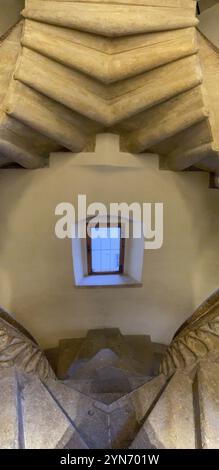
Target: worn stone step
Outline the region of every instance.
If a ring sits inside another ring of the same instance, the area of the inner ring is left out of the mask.
[[[78,115],[64,106],[44,96],[18,81],[14,80],[11,84],[5,105],[5,109],[8,115],[15,118],[32,129],[50,139],[54,140],[57,144],[66,148],[73,152],[81,151],[85,147],[89,134],[88,130],[93,131],[98,130],[97,126],[89,125],[88,120]]]
[[[105,367],[115,367],[122,370],[132,378],[130,383],[132,388],[138,385],[138,379],[141,383],[148,376],[154,375],[154,364],[157,360],[153,362],[153,346],[149,336],[145,335],[122,335],[119,330],[103,329],[105,330],[90,330],[85,338],[68,339],[60,341],[57,373],[59,378],[66,378],[77,379],[92,378],[97,369]]]
[[[20,419],[22,419],[19,413],[19,395],[18,386],[15,368],[8,368],[4,370],[1,370],[0,379],[0,444],[0,449],[17,449],[20,447],[19,436],[19,423]]]
[[[161,6],[157,8],[150,5],[136,5],[98,4],[98,10],[95,4],[89,3],[76,3],[66,2],[58,3],[54,1],[46,1],[26,0],[25,8],[22,13],[24,17],[51,24],[63,26],[106,36],[114,37],[131,34],[136,34],[144,32],[158,31],[182,28],[196,25],[198,21],[195,16],[194,6],[185,8],[179,7],[176,9],[172,7]]]
[[[197,32],[198,41],[199,47],[199,54],[201,65],[203,72],[203,81],[206,92],[206,98],[208,102],[209,109],[211,110],[210,123],[211,129],[212,131],[215,149],[219,150],[219,135],[218,131],[219,125],[219,97],[218,82],[219,76],[218,57],[219,53],[217,48],[216,48],[201,34]],[[219,10],[218,5],[217,7],[217,13]]]
[[[148,382],[134,391],[108,405],[107,410],[109,414],[110,425],[111,447],[114,448],[128,448],[138,432],[147,414],[161,392],[165,383],[165,378],[161,375]]]
[[[87,335],[84,339],[80,349],[78,353],[78,359],[90,359],[94,357],[100,350],[105,350],[106,352],[111,350],[117,357],[121,357],[122,354],[129,352],[123,337],[119,329],[108,328],[104,329],[93,329],[88,331]],[[106,360],[109,358],[106,356]]]
[[[135,375],[134,376],[132,372],[128,371],[123,371],[126,375],[128,379],[130,384],[131,390],[133,390],[139,387],[153,378],[153,376],[146,376],[138,374]],[[79,392],[80,391],[84,391],[82,389],[84,388],[84,390],[86,389],[90,391],[92,386],[93,380],[92,378],[88,379],[84,378],[85,379],[75,379],[71,378],[69,379],[65,379],[68,383],[72,383],[73,388],[75,387],[73,386],[78,387]]]
[[[159,144],[152,146],[150,150],[160,155],[160,169],[168,169],[168,160],[169,156],[174,155],[180,154],[188,151],[196,147],[199,147],[203,145],[208,144],[212,141],[212,134],[208,119],[207,119],[195,124],[188,128],[163,141]],[[167,158],[167,164],[165,163]]]
[[[14,27],[6,39],[1,43],[0,52],[0,105],[1,105],[6,95],[8,88],[14,69],[21,47],[20,43],[22,30],[23,26],[23,21]]]
[[[111,41],[98,36],[93,36],[89,34],[32,21],[26,20],[22,37],[22,45],[65,65],[74,68],[99,80],[105,83],[110,83],[130,77],[181,58],[191,55],[198,51],[195,27],[159,33],[143,35],[138,36],[138,44],[134,39],[129,45],[129,50],[118,50],[122,46],[121,39]]]
[[[61,148],[59,144],[37,132],[35,130],[16,119],[7,115],[5,111],[0,111],[0,152],[13,161],[27,168],[35,168],[44,166],[48,159],[49,153],[60,149]]]
[[[170,7],[179,8],[186,6],[191,8],[191,0],[135,0],[135,4],[138,5],[162,6],[166,6]],[[102,3],[117,4],[133,4],[133,0],[102,0]],[[57,0],[55,1],[61,2],[75,2],[75,0]],[[84,3],[96,3],[96,0],[86,0],[87,1]],[[77,0],[78,3],[82,2],[86,1],[85,0]],[[53,1],[55,0],[46,0],[49,1]]]
[[[129,360],[134,361],[136,365],[142,363],[146,363],[150,355],[151,343],[150,336],[144,335],[124,335],[117,329],[109,329],[97,330],[90,330],[85,338],[78,355],[78,359],[93,358],[102,349],[102,357],[96,360],[100,360],[103,366],[111,363],[112,365],[117,363],[119,358],[128,362]],[[146,364],[145,369],[146,371]]]
[[[160,375],[132,392],[122,397],[118,397],[114,394],[95,394],[89,397],[72,389],[72,381],[66,381],[65,385],[51,380],[47,382],[52,394],[54,395],[74,424],[76,428],[86,443],[92,448],[127,448],[137,433],[148,411],[157,397],[161,392],[166,380],[164,376]],[[95,428],[95,434],[92,432]]]
[[[83,339],[79,338],[73,338],[69,339],[63,339],[59,341],[58,353],[57,370],[57,374],[58,378],[63,379],[66,377],[71,366],[75,361],[78,353],[78,351],[82,343]]]
[[[193,386],[192,379],[187,375],[182,372],[176,372],[167,385],[143,424],[138,434],[135,438],[130,446],[131,449],[149,449],[158,448],[177,449],[181,448],[190,449],[194,449],[196,445],[195,426],[193,404]]]
[[[89,393],[89,396],[93,399],[103,403],[107,405],[109,405],[121,398],[123,395],[123,393],[114,392],[116,393],[111,392],[97,393],[91,393],[93,392]]]
[[[108,403],[112,396],[113,400],[123,396],[140,387],[144,384],[150,381],[152,377],[137,376],[133,376],[130,374],[125,375],[123,371],[117,371],[117,375],[112,375],[112,371],[105,370],[104,372],[105,374],[103,379],[102,376],[87,380],[85,379],[69,379],[64,381],[64,383],[72,388],[93,398],[97,398],[100,397],[100,400],[105,397],[104,402]],[[104,380],[104,379],[106,374],[108,379]],[[121,376],[121,372],[124,374]]]
[[[108,127],[117,124],[124,119],[126,119],[156,104],[167,100],[176,95],[192,88],[201,83],[202,79],[198,58],[194,55],[184,58],[148,72],[141,74],[136,77],[115,83],[108,86],[95,81],[89,77],[43,56],[24,47],[15,74],[15,78],[32,88],[56,101],[96,122]],[[53,76],[53,80],[48,82],[48,74]]]
[[[109,441],[108,418],[106,413],[95,407],[95,400],[73,389],[62,383],[49,380],[47,383],[50,391],[56,400],[74,425],[74,427],[80,435],[83,440],[89,448],[109,448]]]
[[[45,385],[40,380],[35,377],[24,377],[23,381],[22,400],[23,427],[25,448],[30,449],[50,449],[68,447],[70,442],[74,442],[75,448],[86,448],[86,446],[78,433],[57,402],[50,393]],[[50,381],[56,383],[53,379]]]
[[[111,349],[101,349],[89,360],[79,360],[72,364],[67,374],[69,378],[82,379],[89,378],[93,380],[97,379],[97,372],[106,369],[108,370],[110,369],[120,370],[122,375],[127,375],[128,372],[134,375],[137,367],[135,362],[129,356],[127,360],[124,358],[120,359]]]
[[[194,88],[150,109],[144,113],[146,124],[142,127],[126,136],[127,142],[126,144],[134,153],[149,149],[151,147],[159,143],[200,122],[208,117],[208,112],[203,106],[203,97],[201,87],[199,86]],[[124,139],[125,135],[121,138]]]
[[[198,446],[207,449],[215,449],[219,447],[219,399],[218,401],[219,393],[219,363],[208,359],[204,360],[199,363],[196,379],[197,382],[195,398],[197,401],[198,411],[199,415],[196,421],[196,431],[199,438]]]
[[[166,169],[177,171],[181,171],[193,165],[198,166],[199,163],[207,157],[212,157],[215,153],[212,147],[212,142],[208,142],[210,143],[205,144],[183,151],[178,151],[174,152],[167,157],[166,157],[164,162]]]
[[[196,164],[195,163],[195,167],[200,169],[201,170],[206,171],[212,173],[218,174],[219,170],[219,145],[218,143],[217,149],[212,146],[212,150],[208,152],[208,154]]]

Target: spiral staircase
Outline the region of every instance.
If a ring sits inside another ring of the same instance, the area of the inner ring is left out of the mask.
[[[51,152],[65,149],[75,153],[93,148],[96,133],[108,131],[119,134],[121,149],[133,153],[148,152],[160,155],[160,168],[178,171],[191,169],[202,170],[217,175],[219,171],[219,96],[217,91],[218,63],[218,51],[197,31],[196,2],[192,0],[134,0],[105,0],[98,3],[92,0],[82,1],[66,0],[26,0],[22,20],[2,42],[0,49],[0,165],[4,168],[15,164],[27,168],[36,168],[46,165]]]
[[[30,335],[8,316],[1,311],[0,328],[0,448],[51,449],[59,448],[72,449],[146,449],[165,448],[170,449],[219,448],[219,291],[216,291],[193,315],[186,324],[182,326],[168,348],[160,344],[152,343],[149,336],[139,335],[122,335],[119,329],[90,330],[85,338],[77,338],[61,340],[57,348],[43,352]]]
[[[96,133],[111,132],[119,135],[121,150],[137,154],[150,152],[160,156],[160,168],[174,171],[199,170],[219,175],[219,137],[218,50],[202,35],[197,31],[196,2],[188,0],[103,0],[99,3],[94,0],[26,0],[22,20],[1,39],[0,52],[0,167],[5,169],[15,165],[29,169],[38,168],[48,164],[50,153],[65,149],[71,152],[89,151],[93,149]],[[44,352],[28,331],[4,312],[0,311],[0,449],[95,449],[153,449],[157,448],[194,449],[219,448],[219,290],[201,305],[188,321],[178,330],[169,347],[155,343],[146,335],[123,335],[118,329],[90,330],[85,338],[73,338],[61,339],[58,347]]]

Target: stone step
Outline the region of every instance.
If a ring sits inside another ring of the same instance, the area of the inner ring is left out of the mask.
[[[165,158],[165,165],[166,169],[177,171],[181,171],[193,165],[197,165],[198,164],[207,157],[211,157],[215,155],[215,152],[212,147],[212,142],[208,142],[210,143],[205,144],[183,151],[176,151],[171,154]]]
[[[64,106],[44,96],[18,81],[14,80],[11,84],[6,103],[6,113],[16,119],[40,134],[55,141],[61,147],[68,148],[70,151],[75,152],[81,151],[84,147],[86,143],[87,135],[80,130],[80,120],[82,125],[87,123],[85,118],[78,119],[76,115]]]
[[[0,445],[0,449],[17,449],[20,447],[19,424],[19,420],[22,418],[19,414],[19,407],[18,403],[19,399],[18,390],[18,385],[17,381],[16,372],[14,368],[8,368],[4,370],[1,370],[0,381]]]
[[[144,367],[144,373],[142,373],[143,366],[137,362],[132,359],[131,357],[126,360],[125,358],[120,359],[117,355],[114,354],[112,350],[108,349],[101,349],[91,360],[75,360],[70,367],[66,372],[64,378],[83,380],[84,379],[97,380],[98,382],[98,377],[103,376],[105,369],[107,373],[114,370],[115,372],[111,378],[114,376],[116,377],[116,370],[121,371],[120,375],[126,377],[131,375],[133,378],[146,377],[146,371]]]
[[[219,371],[218,353],[214,352],[206,359],[202,359],[197,368],[190,374],[181,370],[177,371],[168,381],[162,373],[133,391],[122,396],[118,393],[92,393],[88,396],[74,388],[77,381],[69,380],[64,383],[50,378],[44,383],[35,375],[28,375],[13,367],[1,371],[0,393],[2,406],[0,408],[1,427],[0,432],[0,448],[14,449],[19,448],[35,449],[46,448],[86,449],[91,448],[119,449],[126,448],[137,449],[170,448],[218,448],[218,431],[219,411],[217,395],[219,385],[218,381]],[[86,379],[85,386],[90,383]]]
[[[105,393],[95,392],[91,391],[91,385],[90,381],[75,380],[70,379],[68,380],[62,381],[65,385],[83,394],[96,401],[99,401],[106,404],[106,405],[110,404],[115,401],[116,401],[123,396],[124,396],[124,393],[114,392],[103,392]]]
[[[113,41],[97,36],[93,36],[89,34],[45,24],[39,22],[26,20],[22,37],[22,45],[56,61],[89,75],[104,83],[110,83],[130,77],[189,55],[191,55],[198,51],[195,27],[159,33],[142,35],[138,36],[138,41],[132,40],[126,50],[119,50],[124,45],[124,40],[120,38]],[[92,46],[92,54],[89,52]]]
[[[218,174],[219,170],[219,143],[216,149],[214,146],[214,143],[212,146],[212,150],[207,153],[204,158],[202,158],[199,162],[195,164],[195,167],[203,171],[206,171],[212,173]]]
[[[89,330],[86,338],[61,340],[59,347],[59,353],[57,373],[59,378],[87,378],[92,376],[98,368],[109,366],[116,367],[125,371],[132,371],[132,375],[138,374],[151,375],[152,349],[150,337],[145,335],[122,335],[120,331],[116,329],[105,329],[101,330]]]
[[[99,402],[101,402],[107,405],[109,405],[121,398],[123,395],[123,393],[116,393],[110,392],[106,393],[92,393],[92,392],[88,394],[91,398]]]
[[[129,448],[130,444],[135,438],[147,414],[154,405],[154,403],[164,387],[165,381],[164,376],[160,375],[132,392],[109,405],[110,415],[111,444],[113,448]]]
[[[136,34],[154,31],[162,31],[188,27],[196,25],[198,22],[194,14],[194,6],[185,8],[181,7],[176,8],[172,7],[160,6],[159,9],[150,5],[135,5],[99,4],[97,9],[95,4],[89,3],[81,3],[61,2],[60,4],[54,1],[26,0],[25,8],[22,13],[25,18],[30,18],[38,21],[80,30],[111,37],[115,37],[132,34]]]
[[[198,368],[196,379],[195,398],[197,406],[196,410],[198,414],[196,421],[196,426],[197,446],[206,449],[215,449],[219,447],[219,399],[218,401],[219,393],[219,363],[211,360],[202,360]]]
[[[115,356],[121,358],[122,356],[130,353],[130,349],[126,343],[122,334],[119,329],[107,328],[105,329],[93,329],[88,331],[87,335],[84,339],[77,356],[78,359],[92,359],[99,351],[103,350],[107,351],[108,350],[113,352]],[[106,360],[109,358],[106,356]]]
[[[146,150],[155,145],[202,121],[208,117],[208,112],[203,106],[202,90],[200,86],[199,86],[167,101],[150,109],[144,113],[144,116],[147,124],[127,136],[123,136],[122,139],[127,139],[127,147],[131,149],[133,153],[137,153]]]
[[[173,156],[173,162],[175,157],[179,154],[183,154],[192,149],[207,144],[211,143],[213,138],[211,130],[208,119],[205,119],[200,122],[195,124],[188,128],[184,130],[179,132],[173,136],[151,147],[151,151],[158,153],[160,156],[160,167],[163,169],[168,169],[168,160],[170,156],[170,163],[171,161],[171,156]],[[191,165],[187,158],[185,163],[187,168]],[[191,156],[191,164],[193,164],[192,155]]]
[[[161,375],[148,382],[134,391],[122,397],[118,397],[114,394],[95,394],[89,397],[77,391],[72,388],[72,381],[66,381],[65,384],[51,380],[47,381],[47,385],[50,391],[65,412],[70,418],[80,435],[90,448],[127,448],[130,443],[134,438],[141,426],[142,421],[158,395],[160,394],[165,383],[165,377]]]
[[[185,6],[191,8],[191,0],[135,0],[135,4],[155,6],[164,6],[169,7],[180,8]],[[102,3],[117,4],[133,4],[133,0],[102,0]],[[57,0],[55,1],[61,2],[75,2],[75,0]],[[96,0],[86,0],[86,3],[96,3]],[[83,0],[77,0],[78,3],[83,2],[85,1]],[[53,1],[55,0],[46,0],[49,1]]]
[[[22,409],[23,423],[24,443],[26,449],[51,449],[67,447],[67,448],[74,443],[75,448],[80,448],[82,449],[87,447],[84,443],[79,434],[59,405],[55,400],[47,388],[38,378],[34,377],[23,377],[22,390]]]
[[[71,365],[76,361],[76,359],[78,352],[83,340],[82,338],[72,338],[70,339],[63,339],[59,341],[58,353],[57,368],[57,374],[58,378],[63,379],[65,378]]]
[[[72,388],[93,398],[99,396],[103,397],[106,396],[106,401],[108,396],[115,395],[117,400],[118,396],[123,396],[140,387],[152,379],[152,377],[138,376],[137,374],[134,376],[129,373],[125,375],[124,371],[117,370],[116,376],[112,374],[112,370],[104,370],[104,377],[100,376],[96,376],[92,379],[69,379],[64,381],[63,383]],[[107,380],[104,380],[105,375],[107,376]]]
[[[192,88],[201,83],[202,79],[198,59],[196,55],[184,58],[148,72],[138,75],[135,77],[113,84],[107,86],[95,81],[89,77],[43,56],[38,53],[24,47],[20,59],[18,66],[15,72],[15,78],[44,95],[56,101],[98,123],[108,127],[118,124],[119,122],[145,110],[156,104],[167,100],[176,95]],[[53,77],[52,82],[48,80],[48,75]]]
[[[1,166],[14,162],[26,168],[32,169],[41,167],[45,165],[45,156],[48,156],[48,151],[57,150],[61,148],[46,139],[42,136],[15,120],[8,118],[5,112],[8,93],[16,62],[21,52],[21,46],[20,42],[23,25],[22,21],[14,27],[1,45],[0,52],[0,146]]]
[[[10,158],[15,162],[27,168],[43,167],[48,159],[48,153],[55,151],[60,150],[60,145],[39,133],[30,127],[24,124],[20,121],[9,116],[4,111],[0,111],[0,150],[5,156]],[[5,105],[5,110],[8,108]]]
[[[83,394],[62,383],[50,379],[47,383],[48,388],[55,399],[59,404],[66,414],[83,440],[89,448],[109,448],[110,443],[109,442],[108,417],[106,413],[95,407],[95,401]]]
[[[105,330],[90,330],[86,338],[81,338],[61,340],[59,344],[59,350],[57,364],[57,374],[60,379],[68,378],[82,380],[86,378],[92,378],[97,369],[112,366],[123,370],[125,374],[129,374],[129,379],[132,389],[137,385],[143,382],[147,376],[158,375],[159,364],[166,349],[165,345],[155,343],[151,343],[150,337],[145,335],[121,335],[120,330],[103,329]]]
[[[177,368],[194,368],[203,358],[207,357],[212,353],[218,351],[219,347],[219,324],[218,317],[219,291],[217,290],[198,307],[190,318],[177,331],[173,339],[164,356],[160,369],[159,370],[170,376]]]
[[[131,449],[151,449],[156,448],[177,449],[181,448],[188,449],[194,449],[196,445],[195,426],[193,404],[193,383],[191,378],[182,372],[176,372],[167,385],[161,396],[159,396],[151,411],[145,420],[138,434],[135,438],[130,446]]]
[[[20,42],[22,32],[23,22],[20,23],[14,27],[6,39],[1,43],[0,52],[0,106],[4,99],[7,92],[8,88],[14,69],[15,64],[17,60],[21,47]]]
[[[193,168],[214,173],[219,172],[219,152],[217,124],[219,120],[218,108],[217,77],[218,60],[217,53],[200,35],[197,43],[195,3],[190,1],[138,0],[134,2],[122,0],[96,4],[92,1],[82,2],[43,0],[27,0],[23,14],[26,20],[15,27],[2,44],[0,54],[0,101],[4,117],[0,119],[0,166],[4,167],[14,163],[29,169],[39,168],[45,165],[50,153],[65,148],[77,153],[85,148],[96,133],[109,128],[122,136],[121,148],[133,153],[147,151],[161,155],[161,167],[177,171]],[[198,54],[199,44],[204,74],[204,84],[207,89],[212,112],[208,114],[204,96],[199,106],[192,97],[190,109],[185,109],[185,92],[191,91],[191,97],[196,92],[203,80]],[[11,117],[7,127],[4,122],[6,114]]]

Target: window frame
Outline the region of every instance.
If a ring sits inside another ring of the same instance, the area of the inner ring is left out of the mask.
[[[122,235],[122,226],[121,222],[115,223],[109,223],[111,222],[94,224],[87,222],[86,229],[88,228],[88,223],[91,229],[92,228],[111,228],[116,227],[120,228],[120,251],[119,270],[115,271],[103,271],[97,272],[92,270],[92,239],[89,235],[87,229],[86,232],[86,241],[87,263],[87,268],[88,274],[89,276],[100,275],[119,275],[124,274],[124,270],[125,250],[125,239]]]

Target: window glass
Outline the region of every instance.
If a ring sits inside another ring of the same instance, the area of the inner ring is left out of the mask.
[[[120,261],[121,239],[121,227],[91,227],[91,268],[93,273],[108,272],[119,272],[120,268]]]

